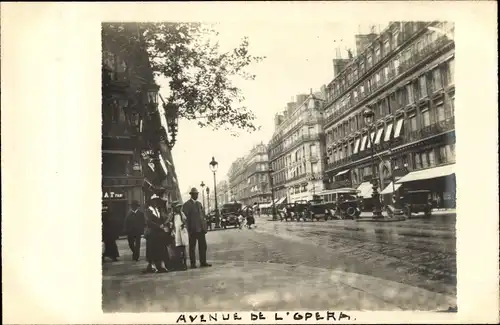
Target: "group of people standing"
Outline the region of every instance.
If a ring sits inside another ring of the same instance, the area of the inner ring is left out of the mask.
[[[165,204],[163,200],[155,194],[150,199],[148,207],[144,212],[140,211],[140,205],[137,201],[132,202],[130,211],[126,216],[124,226],[133,260],[138,262],[140,255],[141,238],[144,234],[146,241],[146,259],[148,263],[145,272],[150,273],[164,273],[170,271],[182,271],[187,270],[187,261],[186,246],[189,246],[190,267],[196,269],[196,257],[195,248],[198,243],[200,267],[211,267],[206,258],[207,246],[205,235],[207,231],[207,226],[202,205],[198,200],[198,190],[194,187],[190,193],[191,198],[183,204],[177,201],[170,204],[170,208],[166,207],[166,214],[162,208]],[[115,261],[119,256],[116,239],[111,232],[107,207],[103,206],[103,235],[104,249],[103,258],[108,257]]]

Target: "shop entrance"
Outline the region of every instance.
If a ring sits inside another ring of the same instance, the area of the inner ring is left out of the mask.
[[[111,218],[113,227],[117,236],[121,236],[124,235],[124,223],[127,212],[127,200],[105,200],[104,202],[108,204],[110,216]]]

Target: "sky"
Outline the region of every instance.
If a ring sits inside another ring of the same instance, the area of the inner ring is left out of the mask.
[[[252,22],[252,24],[238,23],[240,24],[229,23],[218,24],[215,28],[219,33],[218,40],[222,50],[228,50],[237,46],[245,35],[249,38],[249,50],[252,55],[267,57],[263,61],[252,65],[247,71],[256,74],[256,79],[238,84],[247,100],[243,103],[257,115],[257,124],[261,126],[261,130],[251,133],[240,133],[239,137],[232,137],[228,131],[221,130],[215,131],[210,128],[200,128],[195,121],[180,120],[177,141],[172,152],[181,193],[186,194],[191,187],[198,187],[202,181],[213,190],[213,176],[208,164],[214,156],[219,165],[216,176],[217,182],[227,178],[227,173],[232,162],[239,157],[246,155],[253,146],[261,142],[268,143],[274,131],[274,115],[284,109],[287,103],[298,94],[309,94],[311,87],[314,92],[319,90],[321,86],[329,83],[333,77],[333,60],[336,56],[336,48],[340,48],[342,57],[347,57],[346,48],[355,49],[355,34],[369,32],[368,24],[322,23],[312,24],[281,22],[272,23],[266,22],[259,24]],[[158,79],[161,94],[168,94],[168,83],[163,79]],[[386,22],[377,22],[382,30],[386,26]]]

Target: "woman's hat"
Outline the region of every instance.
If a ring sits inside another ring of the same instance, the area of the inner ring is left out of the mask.
[[[190,194],[198,194],[199,192],[198,191],[194,186],[189,193]]]
[[[153,194],[150,199],[150,200],[161,199],[158,195],[154,194]]]
[[[179,201],[176,201],[172,202],[171,206],[175,208],[175,207],[182,206],[182,205]]]

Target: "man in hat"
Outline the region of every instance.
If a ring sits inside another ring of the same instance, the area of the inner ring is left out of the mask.
[[[161,218],[160,209],[162,202],[161,198],[155,194],[150,199],[150,205],[146,211],[146,222],[148,230],[147,245],[147,253],[148,264],[146,272],[155,272],[152,267],[152,263],[155,265],[157,273],[164,273],[168,271],[162,266],[162,261],[164,257],[164,234],[163,219]]]
[[[200,267],[209,267],[213,265],[208,264],[206,259],[207,245],[205,235],[207,233],[208,229],[202,205],[199,201],[197,201],[199,192],[196,188],[192,188],[189,194],[191,197],[183,206],[183,211],[186,216],[186,221],[189,240],[189,255],[191,268],[196,268],[195,246],[198,241],[198,244]]]
[[[141,238],[143,234],[145,226],[145,217],[143,212],[139,210],[140,206],[139,201],[133,201],[131,204],[131,210],[128,214],[125,219],[125,223],[124,228],[127,235],[128,241],[129,246],[132,252],[134,261],[139,261],[140,252]]]

